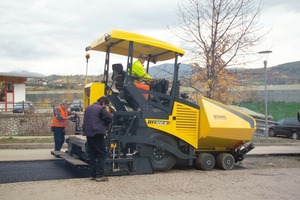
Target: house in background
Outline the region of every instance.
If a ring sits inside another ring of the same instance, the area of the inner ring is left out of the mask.
[[[0,111],[5,111],[3,112],[11,111],[15,102],[21,101],[25,101],[25,93],[26,93],[25,89],[25,85],[27,81],[27,78],[37,78],[39,79],[44,77],[33,75],[20,74],[12,73],[0,72]]]
[[[47,80],[41,79],[37,79],[39,80],[35,81],[35,84],[38,86],[47,86],[48,85]]]

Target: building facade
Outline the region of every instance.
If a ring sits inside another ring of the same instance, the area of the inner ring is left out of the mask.
[[[13,107],[15,102],[24,101],[26,100],[26,96],[25,85],[27,81],[27,78],[40,78],[42,77],[23,75],[25,74],[18,74],[10,73],[0,72],[0,112],[6,112],[11,111]]]

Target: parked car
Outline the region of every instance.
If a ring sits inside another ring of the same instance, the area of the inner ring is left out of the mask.
[[[75,99],[77,100],[74,100],[70,106],[70,111],[83,111],[83,100]]]
[[[13,109],[13,113],[33,113],[35,110],[35,108],[32,102],[28,101],[21,101],[16,103],[15,102]]]
[[[274,125],[270,127],[269,128],[269,136],[272,137],[278,136],[282,136],[294,139],[299,139],[300,137],[300,123],[295,116],[290,118],[284,118],[280,120]]]

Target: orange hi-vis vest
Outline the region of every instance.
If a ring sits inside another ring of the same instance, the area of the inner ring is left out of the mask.
[[[66,127],[67,125],[67,120],[64,119],[62,120],[57,119],[57,118],[53,112],[52,121],[52,125],[50,126],[55,127]],[[64,117],[68,117],[68,111],[63,109],[61,106],[61,105],[59,106],[58,107],[60,111],[61,116]]]

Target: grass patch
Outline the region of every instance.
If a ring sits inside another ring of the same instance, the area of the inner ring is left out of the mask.
[[[17,143],[53,143],[53,138],[39,138],[35,137],[31,138],[19,138],[9,137],[7,138],[0,138],[0,144],[4,144]]]
[[[293,103],[275,102],[268,102],[268,115],[270,115],[272,116],[274,121],[278,121],[283,118],[288,117],[296,117],[298,112],[300,108],[300,104],[298,103]],[[244,103],[240,103],[239,106],[244,107],[256,112],[263,114],[265,113],[264,108],[264,102],[242,102]]]

